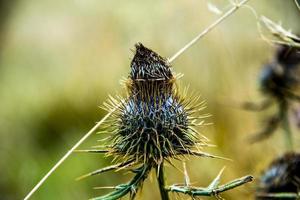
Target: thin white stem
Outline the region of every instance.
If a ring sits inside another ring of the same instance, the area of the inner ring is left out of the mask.
[[[47,179],[65,160],[69,157],[74,150],[78,147],[94,132],[95,132],[100,125],[114,112],[116,108],[115,108],[105,115],[96,125],[79,140],[64,156],[53,166],[50,170],[35,186],[27,195],[24,199],[24,200],[28,200],[39,188]]]
[[[200,33],[193,39],[176,53],[170,58],[168,60],[170,64],[172,62],[183,53],[189,48],[197,42],[197,41],[208,33],[223,21],[228,17],[231,15],[242,6],[251,0],[244,0],[234,5],[232,8],[219,18],[213,23],[206,28],[205,30]]]

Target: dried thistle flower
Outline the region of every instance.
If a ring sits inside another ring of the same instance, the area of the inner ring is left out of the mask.
[[[187,98],[186,94],[180,95],[175,84],[176,78],[168,61],[153,51],[138,43],[136,46],[135,54],[131,63],[131,71],[125,85],[128,95],[124,98],[120,97],[116,98],[111,97],[105,106],[108,111],[115,110],[110,118],[107,122],[104,131],[110,134],[106,139],[109,141],[106,150],[83,150],[83,152],[105,153],[109,156],[112,156],[117,164],[100,169],[80,177],[79,179],[105,172],[111,170],[130,169],[135,175],[130,182],[114,187],[115,191],[104,196],[95,198],[96,199],[118,199],[129,193],[132,200],[152,169],[156,169],[162,200],[169,199],[168,192],[182,192],[194,196],[215,196],[222,192],[239,186],[248,182],[252,181],[252,176],[247,176],[224,185],[218,186],[221,172],[208,188],[197,188],[186,184],[183,189],[181,185],[166,186],[165,182],[163,165],[164,161],[172,164],[172,159],[176,159],[180,160],[181,156],[191,155],[216,158],[220,158],[201,151],[202,147],[207,145],[208,140],[196,131],[196,127],[205,123],[202,119],[206,116],[197,116],[198,112],[204,108],[204,102],[198,102],[199,98],[198,96]]]
[[[135,55],[131,63],[131,71],[126,85],[128,92],[128,96],[124,99],[118,101],[111,99],[110,104],[106,104],[109,110],[119,105],[119,109],[113,115],[112,124],[108,131],[114,132],[113,139],[113,143],[109,153],[119,157],[123,160],[141,163],[152,163],[158,165],[165,159],[173,158],[185,154],[191,154],[193,149],[199,149],[205,142],[199,138],[199,133],[193,128],[199,124],[197,121],[200,117],[194,115],[198,111],[204,108],[204,102],[198,103],[198,97],[187,98],[178,94],[177,90],[174,84],[176,79],[171,70],[171,67],[167,61],[156,53],[139,43],[136,47]]]
[[[299,199],[300,197],[300,154],[295,153],[291,152],[292,153],[287,153],[280,157],[275,159],[266,170],[263,174],[260,180],[260,183],[258,187],[256,195],[258,200],[277,199]]]

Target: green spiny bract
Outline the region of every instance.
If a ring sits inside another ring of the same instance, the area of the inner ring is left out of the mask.
[[[148,48],[147,48],[140,43],[136,45],[136,51],[133,59],[131,63],[131,71],[126,86],[128,92],[127,97],[118,101],[112,99],[109,108],[118,107],[117,112],[114,113],[110,129],[113,133],[113,143],[110,150],[109,155],[115,155],[125,162],[132,161],[139,163],[152,163],[157,166],[165,159],[173,158],[182,155],[192,153],[192,149],[197,147],[200,142],[197,132],[193,128],[196,124],[195,119],[198,117],[192,117],[193,113],[200,109],[203,102],[197,104],[198,96],[188,100],[178,94],[175,84],[175,77],[172,72],[171,67],[167,60]]]

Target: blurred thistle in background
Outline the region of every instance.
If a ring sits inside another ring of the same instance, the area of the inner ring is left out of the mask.
[[[285,131],[287,143],[288,148],[292,148],[292,138],[290,129],[289,118],[289,112],[293,107],[293,102],[299,102],[300,100],[299,92],[300,84],[300,48],[288,46],[287,44],[278,46],[274,57],[272,61],[264,66],[261,72],[260,79],[261,90],[263,94],[267,96],[268,99],[264,101],[261,105],[255,105],[251,103],[247,103],[243,106],[247,109],[259,111],[264,110],[270,107],[274,102],[276,105],[278,110],[276,114],[272,116],[267,120],[267,124],[264,130],[252,138],[252,141],[257,141],[269,137],[281,124]]]
[[[287,153],[275,159],[265,171],[260,179],[260,181],[257,192],[257,199],[261,200],[282,199],[295,199],[293,200],[299,199],[300,177],[300,154],[294,153]]]
[[[2,2],[11,4],[8,10],[2,6],[5,22],[1,29],[1,44],[0,77],[0,168],[1,172],[0,183],[1,200],[21,199],[28,191],[62,154],[88,129],[103,116],[104,112],[96,107],[106,99],[108,93],[112,93],[119,88],[118,82],[121,76],[127,73],[127,65],[129,58],[128,49],[138,41],[154,48],[163,55],[168,55],[183,44],[197,32],[219,16],[207,10],[207,1],[188,0],[158,1],[71,0],[55,1],[18,0]],[[195,182],[207,185],[223,165],[227,165],[227,172],[224,176],[224,180],[230,180],[248,173],[258,174],[284,148],[277,134],[262,144],[249,145],[243,140],[250,131],[255,129],[258,115],[264,118],[265,113],[252,115],[227,108],[224,104],[230,105],[230,96],[240,100],[247,99],[257,101],[261,96],[256,89],[255,81],[261,65],[273,55],[273,47],[261,40],[257,30],[255,18],[246,9],[221,25],[186,54],[176,61],[176,70],[185,74],[182,80],[197,90],[208,103],[207,112],[213,115],[211,119],[215,125],[211,127],[204,127],[206,134],[219,148],[211,148],[208,152],[229,157],[234,160],[234,165],[224,161],[190,159],[187,163],[189,173]],[[67,161],[61,167],[35,195],[35,199],[84,199],[105,194],[103,190],[91,191],[91,186],[114,185],[128,181],[122,173],[108,173],[100,177],[93,177],[85,181],[73,181],[77,176],[96,167],[107,166],[112,160],[95,154],[89,156],[76,154]],[[293,1],[277,0],[262,0],[249,3],[255,10],[277,21],[281,21],[295,32],[300,32],[299,23],[299,12]],[[250,199],[255,189],[249,185],[223,195],[227,199]],[[157,185],[147,180],[141,199],[159,199],[159,193]],[[182,174],[171,168],[166,172],[170,182],[182,182]],[[228,6],[228,1],[214,0],[209,1],[221,8]],[[90,138],[84,146],[89,148],[94,142],[96,136]],[[299,144],[295,144],[295,148],[299,148]],[[296,140],[299,134],[294,134]]]
[[[256,136],[255,140],[261,139],[268,136],[274,132],[278,127],[281,124],[286,137],[287,149],[293,150],[293,138],[290,125],[290,120],[292,116],[290,112],[292,110],[296,113],[293,121],[299,124],[299,119],[296,112],[299,110],[299,104],[300,98],[299,94],[300,74],[300,38],[291,32],[286,30],[279,24],[273,22],[265,17],[263,17],[262,20],[266,26],[276,39],[271,42],[276,43],[280,43],[274,57],[273,62],[267,64],[262,71],[261,76],[261,87],[263,92],[275,100],[278,108],[278,114],[272,117],[269,121],[267,127],[263,132]],[[280,157],[275,159],[265,171],[260,179],[256,194],[256,199],[295,199],[295,200],[300,198],[300,157],[298,153],[290,152]],[[263,110],[267,108],[271,105],[270,99],[261,105],[258,110]],[[251,109],[256,108],[252,106]],[[285,152],[284,148],[282,151]]]

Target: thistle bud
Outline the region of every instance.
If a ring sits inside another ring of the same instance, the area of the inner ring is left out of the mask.
[[[271,194],[274,195],[281,193],[293,193],[298,194],[300,186],[300,154],[292,153],[288,153],[274,160],[268,168],[263,174],[261,178],[260,183],[258,190],[258,195],[257,199],[263,200],[272,199],[274,198],[269,197]]]
[[[188,100],[178,94],[177,90],[174,84],[175,78],[172,72],[171,67],[167,60],[138,42],[134,57],[131,63],[131,71],[126,85],[127,89],[127,97],[121,100],[122,102],[114,116],[113,131],[113,143],[110,153],[118,156],[127,161],[135,160],[138,162],[159,164],[165,159],[176,157],[183,154],[189,154],[199,141],[196,131],[192,127],[196,124],[191,115],[203,104],[194,105],[198,98],[196,97]],[[116,100],[113,106],[118,106]]]

